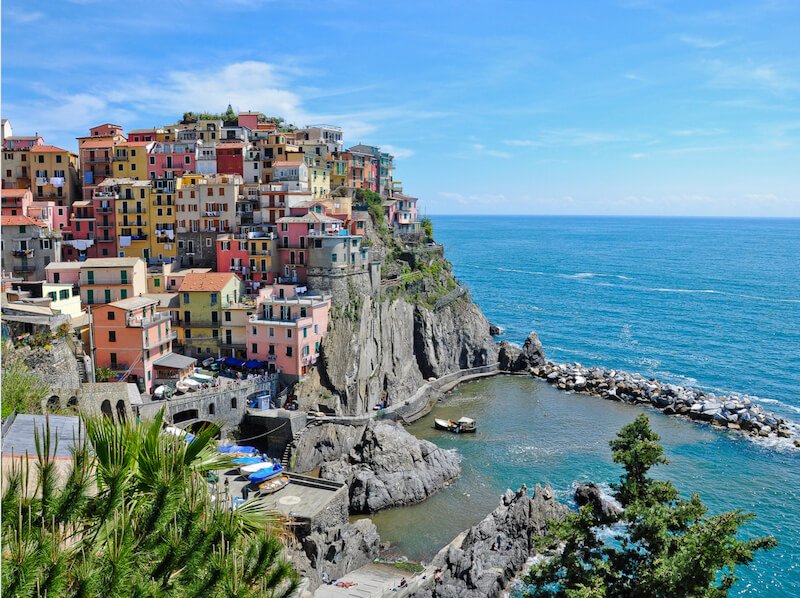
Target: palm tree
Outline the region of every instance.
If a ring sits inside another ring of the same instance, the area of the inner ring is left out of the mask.
[[[3,596],[106,596],[200,596],[207,598],[235,596],[288,596],[296,588],[298,576],[281,555],[283,547],[276,535],[282,531],[282,521],[255,499],[232,511],[212,499],[205,477],[210,472],[231,466],[230,457],[213,450],[216,427],[202,429],[191,442],[162,433],[163,411],[150,422],[115,423],[107,418],[86,418],[83,436],[77,440],[67,468],[55,456],[57,439],[51,444],[48,421],[46,433],[36,436],[37,456],[32,471],[26,458],[10,469],[2,496]]]

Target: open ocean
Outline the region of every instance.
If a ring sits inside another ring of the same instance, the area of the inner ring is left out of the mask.
[[[752,395],[767,408],[798,422],[800,413],[800,220],[573,217],[480,217],[434,216],[434,235],[442,244],[459,280],[467,286],[489,320],[505,329],[503,338],[520,344],[530,330],[537,330],[549,359],[618,368],[716,392],[737,392]],[[428,559],[444,544],[492,510],[504,488],[547,481],[565,501],[578,480],[593,480],[603,485],[616,480],[620,471],[611,461],[607,442],[623,424],[633,420],[640,409],[586,396],[562,393],[534,379],[501,377],[461,385],[430,415],[411,426],[409,430],[446,448],[457,448],[463,457],[463,473],[457,482],[423,503],[374,515],[382,536],[411,558]],[[768,596],[800,596],[800,451],[776,451],[747,440],[647,409],[673,464],[656,470],[684,492],[699,492],[713,513],[738,507],[758,514],[744,534],[776,534],[781,545],[741,572],[733,594]],[[432,430],[433,416],[475,416],[480,423],[477,437],[454,436]]]

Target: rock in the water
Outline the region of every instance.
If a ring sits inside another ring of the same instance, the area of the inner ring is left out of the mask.
[[[430,578],[425,586],[414,593],[412,598],[498,598],[535,550],[535,538],[545,534],[550,521],[563,518],[568,508],[555,500],[552,490],[548,487],[542,488],[537,485],[533,497],[529,497],[525,488],[514,492],[509,490],[502,496],[499,507],[478,524],[467,531],[461,542],[455,541],[441,551],[432,561],[432,565],[441,570],[441,578],[438,582]]]
[[[575,492],[574,497],[576,502],[580,507],[588,504],[592,506],[594,511],[601,519],[607,522],[613,521],[621,512],[621,508],[609,498],[603,496],[601,489],[595,483],[588,483],[584,484],[579,484]]]
[[[502,341],[499,345],[498,359],[499,363],[499,369],[503,371],[517,371],[517,363],[522,352],[521,349],[511,344],[506,341]]]
[[[503,333],[502,332],[501,328],[493,323],[489,323],[489,332],[490,336],[494,337],[498,336]]]
[[[372,512],[392,506],[406,505],[421,501],[438,491],[459,475],[460,469],[457,454],[441,449],[429,441],[417,439],[398,424],[385,421],[370,421],[361,439],[346,456],[337,461],[327,462],[320,467],[320,478],[347,483],[350,489],[350,510],[355,513]]]
[[[523,345],[522,351],[517,361],[516,368],[517,371],[526,371],[532,367],[543,366],[546,362],[543,348],[538,336],[535,332],[531,332],[526,339]]]

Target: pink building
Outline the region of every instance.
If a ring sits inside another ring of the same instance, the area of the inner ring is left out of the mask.
[[[94,359],[96,368],[110,368],[120,381],[136,382],[147,393],[153,392],[155,383],[154,366],[156,362],[172,353],[172,342],[177,336],[170,326],[171,317],[169,312],[157,312],[158,300],[144,297],[134,297],[97,306],[92,309],[92,328],[94,344]]]
[[[257,313],[250,316],[247,328],[247,358],[267,362],[269,371],[281,373],[288,381],[295,381],[307,374],[318,358],[321,341],[327,330],[331,301],[329,296],[314,292],[307,292],[304,287],[288,284],[275,284],[261,290],[257,299]]]
[[[196,173],[196,165],[199,149],[199,141],[183,141],[181,142],[156,142],[148,149],[148,159],[147,174],[150,179],[159,179],[166,178],[175,179],[187,173]]]
[[[302,216],[287,216],[277,220],[279,240],[278,251],[281,267],[279,282],[304,283],[307,275],[308,251],[310,244],[310,238],[324,234],[337,234],[342,228],[343,222],[335,218],[313,212],[309,212]]]
[[[33,195],[30,189],[14,189],[2,188],[2,216],[26,216],[35,217],[28,213],[33,200]]]
[[[247,128],[252,130],[256,130],[259,126],[258,120],[259,116],[259,112],[238,112],[238,126]]]
[[[52,262],[45,267],[46,282],[54,284],[71,284],[75,287],[78,287],[80,283],[81,262],[61,261],[63,262]]]
[[[217,272],[235,272],[243,276],[249,263],[249,258],[247,240],[246,235],[240,234],[224,234],[218,236],[216,242]]]

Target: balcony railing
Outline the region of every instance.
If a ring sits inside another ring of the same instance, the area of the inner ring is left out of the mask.
[[[177,324],[185,328],[218,328],[222,326],[222,321],[195,320],[191,320],[190,322],[183,321],[179,321]]]
[[[29,257],[33,257],[34,253],[34,249],[27,249],[25,250],[19,249],[17,250],[13,250],[13,256],[16,257],[26,258]]]
[[[168,312],[156,312],[153,316],[145,317],[141,316],[135,317],[131,317],[127,319],[127,325],[131,327],[149,327],[172,319],[172,315]]]
[[[144,344],[143,348],[149,350],[155,347],[160,346],[177,339],[177,334],[175,331],[171,331],[168,335],[163,336],[159,339],[158,337],[148,339]]]
[[[18,265],[14,265],[12,268],[12,272],[32,272],[36,271],[36,266],[31,264],[22,264]]]
[[[116,240],[115,238],[111,237],[107,238],[97,238],[96,240],[101,243],[106,243],[115,242]]]

